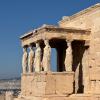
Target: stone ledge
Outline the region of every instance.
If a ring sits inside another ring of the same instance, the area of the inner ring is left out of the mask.
[[[37,75],[41,74],[39,75],[53,75],[60,74],[58,75],[70,74],[74,74],[74,72],[72,71],[66,71],[68,72],[65,71],[63,72],[35,72],[31,73],[21,74],[23,76],[28,76]]]
[[[13,100],[99,100],[100,99],[100,95],[86,94],[74,94],[70,96],[56,96],[54,95],[50,96],[46,96],[45,97],[43,96],[38,97],[40,96],[33,96],[35,97],[29,96],[16,99]]]

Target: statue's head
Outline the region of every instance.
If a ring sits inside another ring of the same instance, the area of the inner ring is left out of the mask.
[[[37,41],[36,45],[36,48],[39,47],[39,43]]]
[[[24,46],[23,48],[23,52],[26,52],[27,51],[27,47]]]
[[[29,45],[29,48],[30,50],[34,48],[33,47],[32,45]]]
[[[49,40],[44,40],[45,45],[49,45]]]

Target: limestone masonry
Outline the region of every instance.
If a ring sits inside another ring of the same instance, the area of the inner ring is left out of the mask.
[[[22,71],[21,82],[21,92],[19,96],[14,100],[100,100],[100,3],[97,4],[75,14],[71,16],[64,16],[61,21],[58,22],[58,26],[44,24],[44,25],[37,29],[35,29],[27,33],[20,37],[23,49],[22,65],[23,73]],[[55,48],[57,52],[57,72],[52,72],[51,69],[51,54],[52,48]]]

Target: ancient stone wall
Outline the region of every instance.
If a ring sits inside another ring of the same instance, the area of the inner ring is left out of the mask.
[[[65,95],[72,94],[73,92],[73,87],[74,77],[74,73],[72,72],[59,73],[58,71],[57,73],[55,72],[53,73],[40,73],[26,74],[27,75],[23,74],[22,76],[22,80],[21,95],[24,96],[36,96],[51,95]]]
[[[100,79],[99,75],[100,71],[100,7],[97,7],[97,8],[93,10],[83,14],[75,15],[74,17],[74,14],[71,18],[70,16],[69,19],[59,23],[59,26],[62,27],[71,27],[85,29],[90,29],[91,33],[90,37],[89,50],[88,56],[89,62],[88,61],[89,65],[88,64],[90,75],[89,74],[91,82],[91,84],[90,82],[91,86],[91,91],[96,92],[98,91],[96,90],[100,90]],[[85,64],[86,61],[87,60],[82,60],[84,61],[83,63]],[[83,67],[87,67],[85,65]]]

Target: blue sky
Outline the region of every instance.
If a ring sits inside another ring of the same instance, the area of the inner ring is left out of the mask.
[[[58,21],[61,20],[62,16],[68,16],[73,14],[77,12],[90,6],[100,2],[100,0],[0,0],[0,49],[0,78],[8,78],[13,77],[20,76],[21,70],[21,64],[22,50],[20,41],[19,37],[26,32],[32,29],[40,26],[43,24],[57,24]],[[52,63],[55,67],[54,61],[53,59]],[[54,59],[56,58],[52,58]]]

